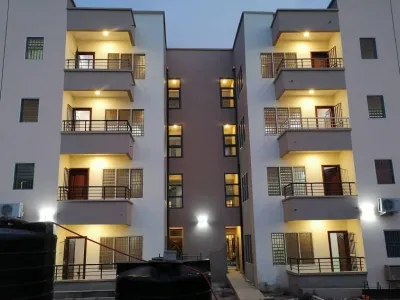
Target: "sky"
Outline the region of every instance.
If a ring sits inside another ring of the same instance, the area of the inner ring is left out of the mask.
[[[110,7],[131,8],[134,10],[150,10],[165,11],[166,16],[167,48],[232,48],[235,35],[242,11],[264,11],[275,12],[277,8],[326,8],[331,0],[75,0],[77,6],[84,7]]]

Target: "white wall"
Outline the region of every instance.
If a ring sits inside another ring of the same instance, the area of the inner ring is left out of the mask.
[[[400,229],[400,216],[382,217],[376,216],[376,206],[378,197],[399,197],[400,191],[398,184],[386,185],[378,185],[374,165],[374,159],[392,159],[396,178],[399,181],[400,158],[398,132],[400,125],[398,114],[400,107],[398,88],[400,79],[392,19],[390,1],[386,0],[377,1],[373,0],[355,0],[351,1],[339,0],[339,15],[343,47],[346,79],[352,128],[352,139],[359,195],[359,206],[364,207],[369,206],[375,212],[375,216],[366,220],[362,220],[362,226],[368,271],[368,280],[370,285],[378,282],[385,288],[384,269],[385,264],[400,264],[400,258],[387,258],[383,229]],[[366,97],[368,95],[383,95],[386,107],[387,119],[369,119]],[[359,37],[376,37],[378,60],[361,60]],[[396,21],[397,37],[399,37],[400,7],[398,1],[392,1]]]
[[[10,1],[10,5],[6,54],[4,68],[3,89],[0,104],[0,152],[4,158],[0,160],[0,187],[2,203],[17,203],[21,202],[25,204],[25,216],[27,220],[39,220],[39,210],[45,207],[56,208],[57,180],[60,150],[60,127],[64,74],[64,63],[67,1],[40,0],[34,1],[26,1],[18,0]],[[13,180],[15,163],[35,163],[34,190],[13,190]],[[19,123],[21,98],[39,98],[39,121],[35,123]],[[43,60],[25,60],[26,37],[44,37],[44,55]],[[0,4],[0,32],[4,31],[3,22],[3,10],[6,0]],[[0,35],[1,45],[3,41]],[[37,20],[46,20],[41,22]]]

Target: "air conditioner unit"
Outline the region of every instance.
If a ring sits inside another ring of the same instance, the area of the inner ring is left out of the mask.
[[[394,213],[400,211],[400,199],[390,198],[378,198],[378,210],[381,216],[382,215],[389,213]]]
[[[23,204],[21,203],[8,203],[1,204],[0,202],[0,216],[4,217],[8,217],[13,218],[11,217],[18,218],[22,218],[23,216]]]
[[[400,265],[385,265],[385,279],[388,281],[400,281]]]

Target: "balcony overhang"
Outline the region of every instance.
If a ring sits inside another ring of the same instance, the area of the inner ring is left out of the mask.
[[[280,156],[283,157],[291,152],[310,151],[337,151],[352,150],[351,132],[351,128],[343,128],[337,127],[339,128],[300,129],[302,128],[291,129],[287,129],[278,137]]]
[[[133,146],[134,140],[130,131],[123,132],[99,131],[70,131],[61,133],[61,154],[77,155],[82,154],[95,154],[99,155],[103,154],[110,155],[127,155],[129,159],[133,160]]]
[[[297,67],[293,68],[282,68],[275,79],[274,84],[276,99],[278,100],[283,96],[285,92],[305,90],[305,91],[314,90],[342,90],[346,89],[346,84],[344,68],[306,68]]]
[[[125,33],[127,34],[132,45],[135,46],[135,22],[133,12],[131,9],[118,9],[96,8],[68,8],[67,13],[67,31],[84,31],[99,32],[100,35],[102,31]]]
[[[272,39],[274,47],[280,40],[310,40],[314,41],[324,39],[329,40],[329,33],[337,32],[340,31],[338,12],[336,9],[300,9],[296,10],[282,9],[276,11],[271,27],[272,29]],[[304,32],[316,33],[316,39],[312,36],[305,37]]]
[[[114,199],[110,200],[67,200],[57,201],[57,222],[64,225],[72,225],[95,224],[132,225],[132,202],[126,199],[122,200]]]

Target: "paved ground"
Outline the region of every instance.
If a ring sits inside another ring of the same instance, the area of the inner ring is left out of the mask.
[[[263,294],[256,288],[245,280],[243,276],[240,272],[236,271],[230,271],[227,275],[227,276],[239,299],[240,300],[263,300],[264,298]]]

